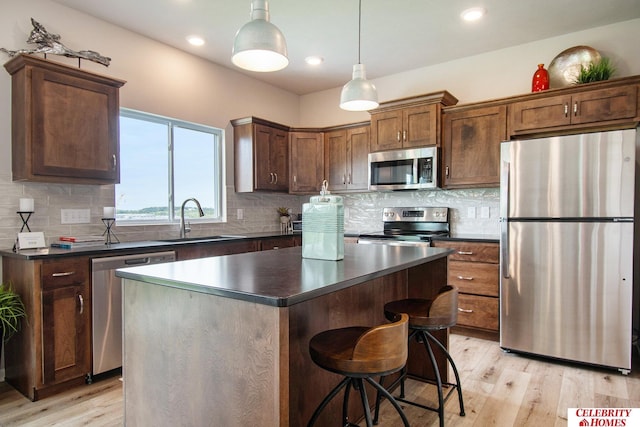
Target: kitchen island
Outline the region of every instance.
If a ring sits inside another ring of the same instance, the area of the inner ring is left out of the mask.
[[[308,342],[313,335],[327,329],[357,325],[373,326],[384,322],[383,306],[386,302],[407,297],[432,297],[447,280],[447,256],[451,250],[441,248],[346,244],[344,261],[302,259],[300,247],[271,251],[224,256],[121,269],[116,274],[123,278],[124,354],[123,364],[125,420],[126,425],[151,425],[304,426],[322,397],[339,381],[339,377],[314,365],[308,354]],[[413,377],[426,378],[431,374],[422,355],[424,348],[410,348],[409,372]],[[339,424],[341,399],[336,399],[318,425]],[[352,399],[351,419],[357,419],[361,413],[357,399]]]

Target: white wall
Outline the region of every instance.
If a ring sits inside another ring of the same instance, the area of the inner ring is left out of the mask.
[[[638,53],[640,38],[640,18],[616,24],[564,35],[518,46],[406,72],[373,80],[378,90],[380,102],[407,97],[419,94],[447,90],[459,99],[459,104],[505,97],[531,92],[531,80],[538,63],[544,63],[547,67],[555,56],[567,48],[579,45],[586,45],[597,49],[602,55],[610,58],[618,70],[614,78],[640,74],[640,57]],[[339,109],[338,104],[341,87],[303,96],[300,103],[300,120],[306,126],[324,126],[368,120],[368,113],[347,112]],[[373,70],[368,69],[368,75],[372,74]]]

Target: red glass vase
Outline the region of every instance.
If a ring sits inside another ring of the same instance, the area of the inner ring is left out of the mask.
[[[533,76],[532,83],[532,92],[536,92],[545,90],[549,89],[549,76],[548,71],[544,68],[544,64],[538,64],[538,68],[535,72]]]

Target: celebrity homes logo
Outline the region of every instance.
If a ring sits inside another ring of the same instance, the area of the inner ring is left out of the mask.
[[[640,408],[568,408],[568,427],[625,427],[640,426]]]

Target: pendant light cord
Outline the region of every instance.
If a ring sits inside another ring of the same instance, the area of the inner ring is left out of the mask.
[[[359,0],[359,14],[358,33],[358,64],[361,64],[361,8],[362,0]]]

